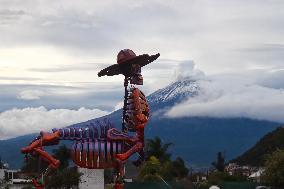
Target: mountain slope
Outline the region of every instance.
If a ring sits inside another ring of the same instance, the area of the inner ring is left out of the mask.
[[[251,148],[243,154],[232,161],[237,163],[241,165],[262,166],[263,166],[265,158],[266,155],[272,153],[278,149],[284,149],[284,127],[280,127],[275,130],[267,134],[263,137]]]
[[[170,149],[174,156],[180,156],[184,158],[188,165],[195,167],[210,166],[211,162],[215,160],[217,151],[225,151],[227,160],[231,159],[241,154],[255,144],[262,136],[271,131],[280,125],[279,123],[241,118],[228,119],[203,117],[169,118],[162,116],[165,111],[174,105],[181,102],[186,99],[198,94],[199,88],[196,81],[188,80],[182,80],[174,83],[149,95],[148,99],[151,109],[151,117],[145,131],[145,138],[151,138],[157,135],[166,142],[173,142],[174,146]],[[28,144],[32,136],[28,135],[4,141],[0,141],[0,154],[4,160],[8,161],[12,167],[18,167],[22,162],[22,157],[19,151],[20,147]],[[92,122],[106,118],[110,119],[117,128],[121,129],[121,119],[122,111],[118,110],[104,117],[76,124],[73,126],[85,126]]]
[[[19,137],[7,140],[4,140],[0,141],[0,155],[5,162],[8,162],[11,168],[20,168],[24,161],[24,155],[21,154],[19,149],[25,145],[29,144],[31,140],[35,138],[38,135],[32,134],[29,135],[21,136]]]
[[[197,95],[198,93],[199,88],[197,82],[193,80],[180,80],[182,81],[177,81],[164,88],[160,89],[148,96],[148,100],[152,105],[159,104],[165,106],[171,106],[176,103],[178,103],[190,97]],[[150,107],[153,108],[155,107]]]

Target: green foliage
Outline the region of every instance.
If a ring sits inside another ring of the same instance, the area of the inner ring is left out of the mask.
[[[185,178],[188,174],[188,171],[182,158],[178,157],[173,161],[170,159],[171,155],[168,151],[169,147],[173,144],[172,143],[168,143],[164,144],[163,143],[160,138],[156,137],[153,139],[151,139],[147,141],[145,151],[147,159],[147,160],[141,168],[140,170],[139,179],[143,181],[152,182],[161,182],[162,179],[169,181]]]
[[[190,181],[186,180],[187,181],[183,180],[182,181],[174,182],[176,181],[168,182],[167,181],[168,185],[163,182],[137,182],[125,183],[124,189],[194,189],[193,185]],[[209,187],[205,188],[208,189]]]
[[[173,180],[175,176],[173,175],[175,175],[174,172],[174,167],[172,162],[170,161],[166,161],[168,162],[164,162],[162,166],[160,168],[160,173],[163,179],[168,181]]]
[[[258,183],[245,181],[239,182],[235,182],[235,181],[233,182],[223,182],[220,186],[220,188],[225,189],[254,189],[258,186],[260,185]]]
[[[111,184],[107,184],[106,186],[105,184],[105,189],[113,189],[113,185]]]
[[[104,172],[104,179],[105,183],[113,183],[114,179],[114,175],[115,175],[114,169],[105,169]]]
[[[60,165],[59,169],[52,171],[52,174],[45,178],[46,188],[71,188],[78,185],[80,181],[80,177],[81,175],[77,170],[76,168],[68,168],[70,157],[70,150],[64,145],[58,147],[58,149],[53,150],[53,157],[54,157],[60,161]],[[34,173],[38,172],[41,173],[46,169],[48,165],[44,162],[37,156],[28,156],[25,165],[23,166],[22,171],[30,173]]]
[[[54,149],[53,152],[53,156],[60,161],[60,165],[59,169],[63,169],[69,166],[69,161],[71,157],[70,154],[70,149],[67,148],[66,145],[62,145],[61,147],[60,145],[58,149]]]
[[[47,182],[46,188],[54,188],[52,189],[61,188],[71,188],[78,185],[80,181],[80,177],[81,175],[77,170],[77,168],[68,168],[69,164],[70,156],[70,151],[64,144],[57,149],[53,150],[53,156],[60,161],[60,165],[59,169],[55,170],[55,173],[48,177],[46,184]]]
[[[145,162],[140,171],[139,177],[141,181],[150,182],[159,181],[160,183],[161,179],[163,179],[168,181],[177,179],[181,179],[186,177],[188,173],[188,169],[185,167],[184,162],[181,158],[178,157],[175,161],[169,161],[162,163],[154,156],[151,156],[148,161]]]
[[[185,164],[182,158],[181,157],[177,157],[176,160],[175,160],[171,163],[173,164],[173,168],[172,170],[174,174],[174,177],[181,178],[183,178],[187,176],[189,171],[188,168],[186,168]]]
[[[189,171],[186,167],[182,158],[178,157],[177,156],[176,160],[172,161],[168,161],[164,163],[161,167],[161,174],[164,179],[167,180],[181,179],[186,177],[187,176]]]
[[[3,169],[4,167],[4,162],[3,164],[2,159],[0,155],[0,169]]]
[[[206,189],[211,188],[209,187],[213,185],[211,184],[210,184],[206,181],[198,183],[197,184],[194,188],[197,189]]]
[[[262,178],[263,181],[273,186],[284,186],[284,150],[276,150],[276,151],[269,155],[267,155],[265,163],[265,170],[263,175]]]
[[[239,175],[234,175],[234,176],[227,174],[229,173],[217,171],[215,172],[214,172],[209,175],[208,182],[211,185],[219,185],[224,182],[242,182],[247,180],[245,176]]]
[[[145,182],[151,182],[160,181],[161,173],[161,164],[159,160],[154,156],[151,156],[148,161],[145,162],[140,171],[139,175],[139,179]]]
[[[64,168],[66,169],[58,170],[48,178],[48,179],[46,187],[48,189],[71,188],[78,185],[80,181],[80,177],[81,175],[77,170],[76,168]]]
[[[213,185],[219,185],[221,182],[229,180],[230,176],[229,174],[224,172],[217,171],[215,172],[214,172],[209,175],[208,182]]]
[[[217,161],[212,163],[212,164],[218,171],[223,172],[225,168],[225,159],[224,154],[223,154],[220,152],[218,152],[217,157]]]
[[[26,159],[25,163],[21,169],[23,172],[30,173],[34,173],[41,172],[41,171],[46,169],[48,165],[45,161],[44,161],[38,156],[32,156],[28,155],[26,158]]]
[[[48,164],[44,161],[37,155],[36,156],[32,156],[28,155],[26,158],[25,164],[23,165],[22,170],[22,171],[30,173],[41,172],[47,168],[48,166]],[[60,165],[59,169],[63,169],[67,167],[68,167],[70,158],[70,150],[64,145],[60,146],[59,145],[58,149],[53,150],[53,157],[54,157],[60,161]]]
[[[267,154],[271,154],[272,153],[278,149],[284,149],[284,127],[280,127],[275,130],[269,133],[262,138],[260,140],[256,145],[247,151],[242,155],[231,161],[237,163],[241,165],[262,166],[264,165],[266,157]]]
[[[146,159],[150,158],[150,157],[154,156],[159,159],[160,163],[161,161],[162,163],[170,160],[171,154],[169,153],[168,152],[169,147],[173,144],[171,143],[167,143],[163,144],[163,143],[159,137],[154,137],[156,138],[147,140],[146,145],[145,151],[146,153]]]

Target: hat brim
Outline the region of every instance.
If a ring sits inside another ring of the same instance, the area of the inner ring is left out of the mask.
[[[140,55],[133,58],[129,60],[128,60],[121,64],[122,66],[134,64],[140,64],[141,68],[142,67],[152,62],[157,59],[160,55],[159,52],[158,54],[152,55],[151,56],[147,54]],[[100,71],[98,74],[99,77],[104,76],[111,76],[116,75],[123,74],[121,68],[120,64],[114,64]]]

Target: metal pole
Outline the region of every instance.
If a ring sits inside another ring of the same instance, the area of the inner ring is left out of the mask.
[[[128,79],[125,75],[124,84],[125,91],[124,100],[123,112],[122,121],[122,131],[125,133],[127,133],[127,128],[126,128],[124,120],[126,112],[127,101],[128,93],[128,88],[127,90],[128,84]]]
[[[167,183],[161,176],[157,175],[159,179],[160,178],[163,182],[164,183],[165,183],[168,188],[172,188],[172,186]]]

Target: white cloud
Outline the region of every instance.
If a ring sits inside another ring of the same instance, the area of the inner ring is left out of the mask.
[[[0,113],[0,139],[5,139],[22,135],[36,132],[40,132],[42,130],[49,131],[53,128],[59,128],[67,126],[72,124],[81,122],[106,115],[109,112],[102,111],[98,109],[87,109],[83,107],[77,110],[63,109],[54,109],[48,110],[44,107],[39,107],[35,108],[13,109]]]
[[[228,118],[243,117],[262,120],[274,121],[284,123],[284,90],[277,85],[276,89],[273,85],[268,85],[274,77],[269,77],[271,73],[263,70],[257,70],[240,74],[221,74],[213,76],[207,76],[202,80],[198,81],[200,88],[199,94],[197,96],[190,98],[186,101],[173,107],[173,108],[166,113],[167,116],[172,117],[202,116],[222,118]],[[278,76],[274,79],[277,80]]]
[[[205,75],[201,70],[197,69],[196,70],[196,66],[193,61],[180,61],[180,63],[175,67],[177,67],[174,73],[175,74],[175,78],[176,80],[187,79],[191,79],[195,80],[203,78]]]
[[[18,99],[27,100],[39,100],[41,96],[43,96],[45,93],[43,91],[35,90],[27,90],[20,92],[20,93],[17,97]]]
[[[121,48],[132,48],[137,54],[148,53],[161,53],[159,60],[168,59],[186,60],[191,59],[198,63],[198,68],[209,74],[230,71],[244,71],[249,69],[262,68],[270,69],[275,68],[284,70],[283,61],[284,57],[283,48],[284,40],[283,36],[284,30],[283,24],[284,20],[284,1],[277,0],[272,2],[268,1],[204,0],[197,1],[193,0],[165,1],[158,0],[133,2],[128,0],[116,1],[103,1],[87,0],[83,2],[71,0],[47,1],[40,1],[27,0],[23,2],[16,0],[2,0],[0,14],[0,34],[2,38],[0,46],[0,74],[5,77],[16,75],[24,78],[33,77],[39,80],[5,81],[0,81],[4,84],[48,84],[67,86],[76,86],[96,89],[100,89],[102,85],[107,86],[122,84],[124,78],[119,76],[98,78],[97,73],[103,64],[112,65],[115,61],[117,53]],[[170,82],[172,76],[168,74],[176,67],[174,63],[170,68],[167,61],[156,62],[143,68],[146,87],[152,92]],[[7,16],[14,17],[7,20]],[[126,18],[128,22],[123,22]]]
[[[70,105],[78,107],[97,104],[101,106],[107,103],[109,110],[123,98],[123,76],[97,78],[97,73],[105,64],[110,65],[115,63],[117,52],[123,48],[132,48],[137,54],[148,53],[161,53],[161,57],[154,63],[143,68],[143,75],[145,79],[145,86],[140,88],[147,94],[165,86],[173,79],[171,71],[178,67],[179,62],[167,61],[166,59],[186,60],[191,59],[198,63],[197,68],[208,74],[218,74],[232,71],[241,73],[258,68],[265,69],[266,75],[259,72],[253,76],[249,74],[236,76],[235,83],[240,84],[239,88],[232,86],[224,89],[219,78],[207,78],[216,89],[206,93],[229,95],[228,91],[233,90],[239,96],[243,96],[249,92],[240,95],[242,89],[252,92],[257,90],[268,90],[273,95],[283,88],[284,52],[284,24],[284,1],[278,0],[273,1],[199,0],[189,0],[171,1],[151,0],[135,2],[127,0],[117,1],[102,1],[88,0],[84,1],[64,0],[55,1],[13,0],[2,0],[0,14],[0,33],[1,37],[0,52],[0,73],[2,77],[19,76],[17,80],[1,80],[0,84],[6,84],[0,89],[10,94],[9,85],[27,84],[32,85],[51,85],[75,87],[80,87],[75,95],[68,98],[68,92],[74,93],[75,89],[56,89],[56,92],[38,87],[31,88],[47,91],[49,95],[44,98],[39,94],[28,92],[20,94],[27,89],[19,85],[14,95],[5,95],[6,99],[1,102],[1,108],[22,107],[54,104],[55,99],[47,100],[48,96],[60,93],[57,107],[66,107]],[[176,77],[192,74],[192,64],[187,60],[188,68],[177,71]],[[22,99],[39,99],[24,101],[10,98],[17,96]],[[213,102],[213,97],[208,97],[208,102]],[[75,96],[83,100],[74,100]],[[28,78],[38,78],[35,80],[28,80]],[[229,80],[229,85],[232,78],[223,78]],[[200,85],[206,85],[206,80]],[[93,95],[89,97],[91,91]]]
[[[119,102],[116,106],[115,104],[114,111],[121,109],[122,107],[123,109],[124,102],[125,101],[123,101]]]
[[[159,51],[164,58],[187,59],[193,59],[201,65],[198,66],[207,72],[215,72],[237,69],[247,69],[247,67],[280,65],[283,58],[283,36],[284,28],[282,24],[284,20],[283,12],[284,2],[277,0],[272,2],[268,1],[247,1],[225,0],[214,1],[208,0],[194,1],[196,0],[165,1],[157,0],[137,2],[127,0],[119,1],[108,1],[104,2],[87,0],[83,2],[66,0],[37,2],[33,1],[26,1],[22,3],[16,0],[10,0],[0,4],[5,13],[20,13],[20,18],[11,21],[5,25],[0,24],[2,40],[0,46],[6,48],[23,47],[32,46],[38,46],[44,50],[48,47],[54,47],[59,54],[67,54],[71,59],[88,57],[93,60],[101,58],[109,60],[115,60],[116,53],[122,48],[132,48],[137,52],[145,53]],[[262,47],[273,47],[263,54]],[[63,61],[67,64],[71,64],[69,59]],[[38,61],[33,60],[39,66]],[[27,60],[25,64],[31,64]],[[128,22],[123,21],[126,17]]]

